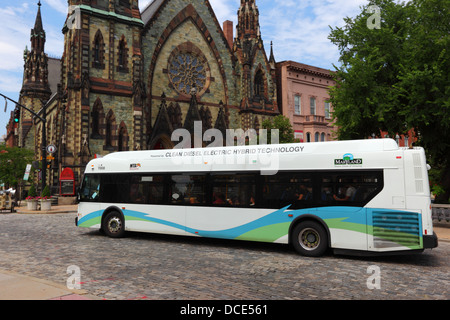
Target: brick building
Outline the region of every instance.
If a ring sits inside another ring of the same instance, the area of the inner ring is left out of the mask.
[[[329,87],[335,85],[332,71],[292,61],[283,61],[276,64],[278,87],[278,97],[279,107],[283,115],[289,118],[294,130],[296,138],[303,142],[314,142],[335,140],[335,136],[333,132],[333,123],[331,117],[332,107],[329,101]]]
[[[202,121],[202,129],[216,128],[223,131],[228,128],[258,129],[264,118],[279,114],[277,99],[275,59],[265,53],[259,25],[259,12],[254,0],[241,0],[235,35],[232,21],[226,21],[222,29],[209,2],[204,0],[154,0],[140,13],[138,0],[69,0],[69,15],[62,30],[64,37],[64,52],[61,60],[55,60],[60,67],[54,68],[54,61],[45,54],[45,34],[40,1],[34,27],[31,31],[31,49],[25,51],[24,81],[19,100],[20,103],[45,116],[47,127],[47,143],[58,147],[49,164],[48,185],[57,186],[60,172],[65,168],[72,168],[78,181],[89,159],[115,151],[168,148],[175,147],[170,135],[178,128],[186,128],[192,133],[194,121]],[[18,146],[34,149],[38,158],[40,154],[42,124],[22,108],[19,124],[8,132],[8,137]]]

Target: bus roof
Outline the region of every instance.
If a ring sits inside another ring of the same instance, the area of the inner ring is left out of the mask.
[[[284,144],[252,145],[243,146],[182,149],[175,149],[119,152],[109,154],[102,158],[95,159],[89,162],[86,168],[86,172],[125,172],[130,173],[135,172],[162,172],[219,171],[247,170],[254,171],[258,170],[309,169],[348,169],[360,167],[369,168],[377,168],[391,165],[390,160],[386,163],[383,153],[401,151],[396,142],[391,139],[368,139],[366,140],[355,140],[324,142]]]

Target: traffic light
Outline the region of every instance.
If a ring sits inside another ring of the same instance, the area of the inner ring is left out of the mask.
[[[20,121],[20,108],[18,108],[16,107],[14,111],[14,122],[17,123]]]

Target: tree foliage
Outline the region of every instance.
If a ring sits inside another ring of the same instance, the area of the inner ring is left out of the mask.
[[[335,69],[337,85],[329,91],[334,110],[334,116],[338,130],[338,138],[344,139],[367,138],[373,134],[380,135],[380,130],[388,132],[391,137],[397,134],[406,134],[412,127],[417,135],[417,144],[424,147],[432,165],[440,169],[441,174],[437,181],[444,188],[443,197],[447,201],[450,195],[450,102],[450,0],[413,0],[401,3],[391,0],[373,0],[361,8],[362,12],[354,18],[345,18],[345,27],[332,29],[329,38],[339,48],[341,65]],[[379,8],[380,28],[368,28],[368,22],[376,13],[369,10],[373,6]]]
[[[16,147],[12,148],[0,146],[0,181],[5,184],[9,186],[16,186],[22,179],[24,175],[27,164],[31,164],[33,160],[33,152],[29,150]]]
[[[291,143],[295,142],[294,135],[294,131],[290,122],[288,118],[280,114],[273,118],[274,119],[269,118],[263,121],[262,124],[263,129],[267,129],[267,137],[268,135],[267,142],[272,143],[271,129],[279,129],[279,143]]]

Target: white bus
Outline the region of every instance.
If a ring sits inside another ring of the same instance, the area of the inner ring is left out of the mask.
[[[88,162],[78,196],[79,201],[76,225],[80,227],[99,228],[111,237],[122,237],[125,231],[133,231],[291,244],[299,253],[308,256],[320,256],[329,248],[340,253],[389,253],[420,252],[424,249],[437,247],[437,238],[433,231],[429,184],[425,154],[422,148],[399,148],[393,139],[370,139],[365,140],[273,145],[261,145],[213,148],[118,152]],[[266,170],[270,162],[270,170]]]

